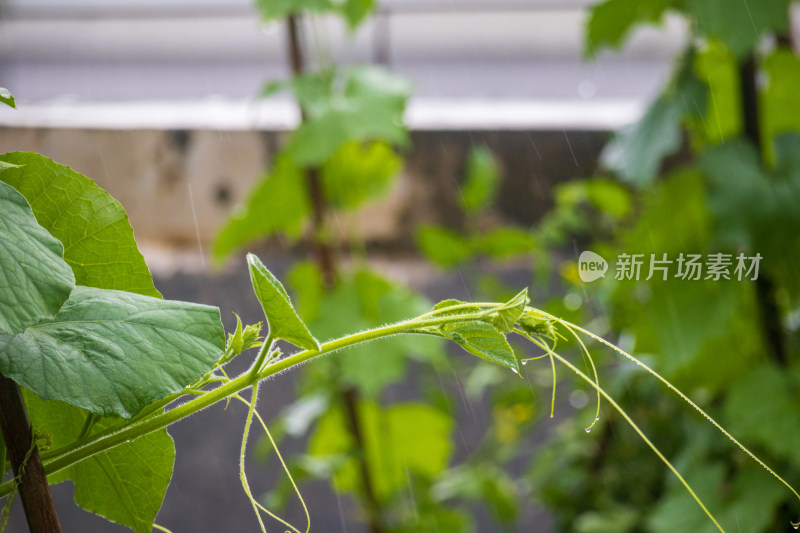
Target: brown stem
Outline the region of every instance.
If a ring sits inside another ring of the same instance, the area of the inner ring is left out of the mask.
[[[372,482],[369,463],[365,453],[365,443],[358,413],[359,395],[358,391],[350,386],[339,392],[344,404],[348,426],[358,453],[358,461],[363,490],[362,498],[368,514],[370,533],[384,533],[383,512]],[[333,252],[325,234],[325,223],[327,207],[318,168],[310,168],[306,170],[309,199],[312,206],[312,230],[311,241],[314,247],[314,254],[322,274],[324,283],[327,289],[333,288],[337,275],[337,270]],[[300,35],[299,17],[293,13],[288,19],[289,58],[293,75],[298,76],[305,74],[305,63]],[[307,118],[305,110],[301,109],[301,116],[304,122]]]
[[[14,475],[20,480],[18,487],[28,525],[31,533],[60,533],[61,529],[39,452],[38,447],[33,439],[33,433],[19,386],[12,380],[0,375],[0,424]]]
[[[762,328],[766,342],[771,351],[774,358],[780,365],[785,365],[787,361],[787,356],[780,311],[775,296],[775,288],[772,279],[763,272],[756,281],[756,298],[759,309]],[[755,148],[763,165],[763,142],[760,126],[760,116],[758,86],[758,65],[754,54],[750,53],[741,63],[739,67],[739,76],[741,88],[741,98],[745,135]]]
[[[348,427],[355,442],[358,450],[358,461],[362,484],[364,502],[368,512],[370,533],[383,533],[385,529],[382,523],[382,509],[374,488],[367,458],[363,431],[358,413],[359,395],[358,391],[351,386],[342,391]]]
[[[325,216],[327,209],[320,179],[319,169],[311,167],[305,171],[309,196],[312,206],[312,219],[311,240],[316,258],[321,270],[325,284],[329,288],[334,285],[336,277],[336,267],[332,249],[325,234]],[[299,19],[297,14],[293,14],[288,17],[288,33],[289,57],[293,76],[299,76],[305,74],[305,62],[300,35]],[[301,108],[301,117],[304,122],[307,118],[306,111]]]
[[[741,89],[741,100],[744,125],[744,133],[748,140],[753,144],[760,156],[763,150],[763,145],[760,128],[757,77],[758,69],[755,54],[751,53],[739,64],[739,74]]]

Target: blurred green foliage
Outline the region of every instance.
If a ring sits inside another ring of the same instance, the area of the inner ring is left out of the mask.
[[[647,281],[620,281],[611,276],[587,286],[578,279],[576,263],[569,261],[562,267],[562,280],[584,294],[586,303],[601,310],[615,335],[677,386],[695,398],[747,445],[755,448],[775,469],[789,473],[788,481],[797,483],[800,459],[791,443],[800,440],[800,424],[790,406],[796,405],[800,389],[797,320],[799,305],[800,198],[797,181],[800,124],[794,111],[800,103],[796,90],[798,55],[785,44],[789,13],[786,0],[731,3],[714,1],[629,2],[609,0],[592,7],[587,27],[587,53],[594,54],[603,48],[619,48],[636,26],[661,22],[665,13],[685,16],[691,33],[688,48],[676,65],[675,74],[638,123],[618,133],[603,153],[604,166],[628,184],[629,212],[599,227],[591,221],[609,214],[602,201],[576,211],[574,200],[566,193],[556,194],[557,205],[541,226],[544,242],[555,248],[576,237],[609,260],[622,253],[677,259],[680,253],[762,255],[758,280],[676,280],[674,263],[668,280],[659,274]],[[565,421],[529,471],[540,500],[556,513],[559,531],[651,532],[715,530],[714,526],[667,472],[647,462],[648,450],[627,444],[636,438],[618,429],[614,416],[604,415],[592,431],[593,439],[578,439],[579,421]],[[786,530],[797,515],[796,502],[762,470],[704,427],[702,418],[667,400],[646,380],[621,372],[618,364],[607,360],[604,365],[615,371],[611,387],[625,405],[634,405],[634,417],[682,471],[727,530],[759,533]],[[754,61],[759,90],[755,103],[761,147],[746,129],[744,85],[747,61]],[[591,180],[568,185],[580,187]]]

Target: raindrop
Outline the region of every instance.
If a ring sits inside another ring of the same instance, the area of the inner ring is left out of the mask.
[[[522,360],[521,363],[522,365],[526,365],[528,362],[528,360]]]
[[[587,428],[585,429],[586,433],[590,433],[591,432],[591,428]]]
[[[573,311],[581,308],[583,302],[581,297],[578,293],[574,292],[569,292],[564,296],[563,301],[566,308]]]
[[[570,404],[573,408],[578,409],[582,408],[587,405],[589,399],[587,394],[583,390],[577,389],[571,392],[569,396],[568,400]]]
[[[800,529],[800,523],[794,524],[796,523],[792,523],[792,525],[793,529],[797,530]]]

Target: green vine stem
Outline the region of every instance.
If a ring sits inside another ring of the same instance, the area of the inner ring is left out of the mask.
[[[260,381],[327,354],[366,342],[400,334],[430,334],[430,327],[483,320],[505,304],[493,303],[473,303],[447,307],[430,312],[413,319],[356,333],[320,344],[320,350],[304,350],[284,358],[274,359],[268,357],[271,338],[259,355],[256,365],[235,379],[225,380],[217,388],[201,392],[195,389],[187,389],[184,393],[200,395],[167,411],[159,410],[143,418],[135,419],[124,426],[110,429],[89,437],[86,442],[78,442],[47,454],[44,464],[47,475],[52,474],[89,457],[152,432],[162,429],[219,401],[239,397],[238,392],[253,386],[253,396],[248,407],[254,410],[256,386]],[[537,309],[526,306],[525,311],[564,327],[577,340],[588,357],[588,351],[577,333],[582,334],[610,348],[647,371],[707,419],[712,425],[785,486],[800,500],[800,496],[794,488],[737,440],[696,404],[658,373],[628,353],[606,340],[580,327]],[[545,351],[545,355],[557,360],[588,383],[618,411],[644,441],[678,478],[720,531],[721,527],[677,471],[612,398],[599,386],[593,364],[594,379],[590,378],[536,337],[519,328],[514,328],[514,332],[521,335]],[[0,498],[13,492],[13,482],[0,483]],[[473,312],[452,313],[457,309]]]
[[[247,372],[238,377],[187,402],[165,412],[160,412],[122,427],[96,434],[86,442],[74,444],[48,454],[44,469],[48,475],[59,471],[91,456],[163,428],[194,414],[251,386],[255,383],[313,359],[361,343],[403,333],[416,333],[422,328],[456,322],[482,319],[486,315],[486,311],[467,314],[423,319],[419,318],[363,331],[324,343],[320,346],[320,350],[304,350],[283,359],[277,360],[256,373]],[[4,497],[11,492],[12,486],[9,481],[0,485],[0,497]],[[492,304],[494,308],[501,304]]]

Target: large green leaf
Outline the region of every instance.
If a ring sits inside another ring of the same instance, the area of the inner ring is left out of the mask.
[[[155,517],[160,508],[171,478],[175,454],[173,441],[164,429],[144,436],[88,458],[48,477],[49,483],[59,483],[70,479],[75,485],[75,501],[82,508],[130,528],[139,533],[150,533]],[[56,401],[45,401],[24,389],[24,397],[33,427],[50,437],[54,448],[65,446],[77,439],[90,412]],[[94,424],[94,431],[105,429],[117,421],[102,418]]]
[[[310,211],[305,174],[284,157],[279,159],[268,174],[261,178],[248,195],[246,203],[235,210],[215,238],[212,252],[215,260],[219,262],[244,245],[280,232],[293,239],[300,235],[303,222]]]
[[[275,339],[282,339],[309,350],[319,350],[319,344],[305,324],[299,317],[291,302],[290,298],[282,285],[254,254],[248,254],[247,258],[251,280],[255,294],[261,304],[269,326],[269,334]]]
[[[68,297],[74,286],[73,273],[62,258],[63,245],[38,224],[28,203],[22,195],[10,185],[0,182],[0,338],[18,333],[42,320],[51,318],[56,314]]]
[[[45,399],[60,400],[105,416],[131,417],[154,401],[177,392],[210,369],[223,353],[225,341],[218,308],[196,304],[163,300],[131,293],[77,286],[54,319],[30,326],[20,334],[0,333],[0,372]]]
[[[15,108],[15,101],[13,96],[7,88],[0,87],[0,102],[10,107]]]
[[[64,244],[64,259],[73,270],[78,285],[129,291],[149,296],[161,297],[153,284],[152,277],[137,246],[128,218],[121,204],[88,178],[39,154],[18,152],[1,155],[2,161],[21,166],[0,171],[0,179],[14,187],[28,200],[39,223]]]
[[[374,142],[367,145],[357,142],[351,142],[342,146],[323,166],[321,170],[322,185],[326,199],[332,207],[343,209],[354,209],[369,199],[385,192],[402,165],[402,160],[387,143]]]
[[[756,48],[765,35],[787,33],[789,26],[789,6],[792,0],[760,0],[756,2],[748,1],[710,0],[692,0],[685,3],[687,13],[695,19],[699,32],[723,42],[734,55],[741,57]]]
[[[403,120],[403,114],[408,96],[411,90],[410,84],[404,79],[383,69],[372,67],[358,67],[347,71],[341,84],[333,84],[333,87],[343,86],[344,90],[332,92],[327,101],[307,110],[308,117],[293,134],[286,149],[287,154],[298,166],[316,166],[326,161],[343,145],[349,141],[381,140],[394,144],[406,144],[408,136]]]
[[[584,52],[586,57],[591,57],[604,47],[616,49],[622,46],[626,37],[635,25],[643,23],[657,24],[666,10],[679,4],[679,0],[607,0],[595,4],[590,11],[585,33]]]

